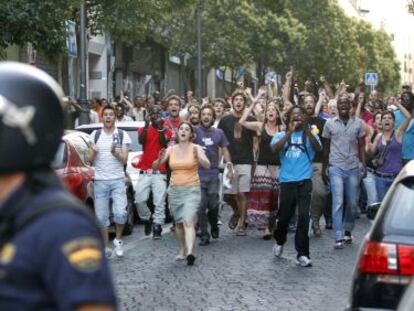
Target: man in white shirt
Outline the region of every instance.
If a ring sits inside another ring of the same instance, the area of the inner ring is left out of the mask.
[[[89,160],[93,163],[95,168],[94,191],[95,200],[94,202],[96,215],[104,237],[106,245],[106,253],[109,258],[112,252],[108,245],[109,209],[109,200],[112,196],[112,203],[116,232],[116,236],[113,241],[115,253],[119,257],[123,256],[123,243],[121,239],[124,225],[127,217],[127,198],[124,180],[124,166],[127,162],[128,158],[128,147],[131,141],[127,133],[115,127],[116,116],[115,109],[108,105],[103,110],[103,128],[95,131],[91,135],[91,145],[89,151]]]

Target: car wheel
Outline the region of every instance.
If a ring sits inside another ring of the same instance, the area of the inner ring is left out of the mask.
[[[133,231],[134,227],[134,220],[135,216],[134,215],[134,211],[135,207],[130,195],[129,194],[130,192],[128,191],[128,197],[127,216],[127,220],[124,227],[123,231],[123,235],[131,235]]]

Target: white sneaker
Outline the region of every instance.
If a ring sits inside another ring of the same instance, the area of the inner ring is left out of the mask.
[[[123,241],[121,240],[117,240],[116,237],[113,241],[115,254],[119,257],[122,257],[124,255],[123,246]]]
[[[283,245],[279,245],[276,243],[273,248],[273,253],[275,257],[280,258],[282,256],[283,250]]]
[[[344,247],[344,245],[343,240],[339,240],[335,242],[334,249],[343,249]]]
[[[105,255],[107,259],[110,259],[112,256],[113,250],[111,248],[107,247],[105,247]]]
[[[178,254],[175,258],[176,261],[181,261],[186,259],[186,256],[184,255]]]
[[[310,259],[306,256],[300,256],[300,257],[296,259],[296,264],[302,267],[311,267],[312,265],[312,263]]]

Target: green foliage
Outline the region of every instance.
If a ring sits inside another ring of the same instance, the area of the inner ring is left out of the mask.
[[[397,61],[388,36],[382,31],[375,31],[369,24],[346,17],[335,1],[329,0],[153,0],[86,0],[88,16],[88,26],[92,33],[109,32],[114,39],[130,44],[148,40],[162,44],[175,54],[181,57],[188,53],[195,61],[197,49],[196,23],[197,7],[201,8],[202,18],[203,65],[205,69],[225,66],[233,69],[243,65],[248,66],[253,64],[257,66],[260,83],[266,68],[271,67],[282,73],[293,65],[301,81],[324,74],[330,81],[338,82],[344,79],[347,83],[356,85],[364,72],[374,71],[379,73],[381,89],[388,92],[399,85],[399,65]],[[12,44],[23,45],[29,41],[38,49],[45,51],[49,55],[56,55],[65,50],[66,33],[64,21],[69,19],[79,22],[79,7],[83,0],[45,0],[41,1],[27,0],[0,0],[0,18],[2,25],[0,32],[0,50]],[[414,8],[414,0],[409,0],[408,9]]]
[[[372,71],[379,73],[380,87],[383,91],[390,91],[399,85],[399,66],[392,48],[390,39],[383,31],[375,31],[368,23],[347,17],[336,2],[327,0],[293,0],[288,3],[293,15],[306,27],[306,40],[303,48],[296,48],[288,54],[287,63],[294,66],[302,81],[313,76],[317,78],[320,74],[324,74],[330,81],[339,82],[344,79],[348,84],[356,85],[365,72]]]
[[[33,46],[44,51],[49,55],[54,55],[64,50],[66,34],[65,20],[73,19],[74,11],[80,4],[80,0],[68,0],[64,1],[54,0],[35,1],[19,0],[8,1],[6,0],[1,0],[0,5],[0,18],[1,22],[0,39],[0,50],[14,44],[19,45],[23,45],[29,41]]]
[[[268,66],[276,66],[284,63],[286,56],[286,46],[301,46],[302,36],[304,29],[298,21],[294,19],[286,8],[287,1],[281,0],[259,0],[255,1],[241,0],[211,0],[199,2],[204,3],[202,13],[203,64],[205,68],[225,66],[233,69],[239,66],[258,63],[263,70]],[[181,54],[185,52],[196,58],[196,29],[195,25],[196,15],[196,6],[194,6],[173,19],[170,25],[169,45],[173,53]]]

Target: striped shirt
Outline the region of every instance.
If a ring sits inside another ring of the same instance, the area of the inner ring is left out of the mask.
[[[124,178],[125,175],[124,170],[124,164],[119,161],[111,152],[111,148],[113,141],[113,134],[117,133],[119,138],[118,130],[119,129],[115,128],[114,132],[108,135],[103,128],[96,144],[97,153],[94,164],[95,168],[95,180],[111,180],[115,179]],[[124,130],[122,144],[127,145],[131,144],[130,138]],[[90,135],[93,142],[95,141],[96,129]]]

